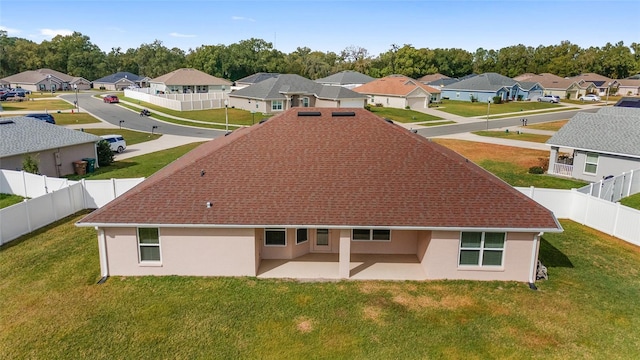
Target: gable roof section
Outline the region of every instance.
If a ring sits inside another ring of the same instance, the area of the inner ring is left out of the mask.
[[[29,70],[16,74],[14,74],[4,78],[4,80],[10,83],[36,84],[43,81],[47,79],[47,74],[42,73],[37,71]],[[54,75],[52,75],[62,82],[64,80]]]
[[[603,84],[607,82],[613,82],[614,79],[609,78],[605,76],[594,73],[585,73],[569,78],[575,81],[582,81],[593,82],[596,84]]]
[[[335,112],[326,108],[289,109],[263,123],[207,142],[163,169],[118,198],[82,219],[79,226],[133,226],[144,224],[155,226],[240,227],[290,227],[311,226],[340,228],[367,227],[440,229],[510,229],[514,231],[557,231],[561,229],[552,213],[496,177],[452,151],[362,109],[349,109],[355,116],[340,116],[346,111]],[[298,116],[315,112],[320,116]]]
[[[1,119],[2,122],[12,121],[14,123],[0,124],[0,132],[2,135],[2,141],[0,141],[0,158],[16,155],[41,151],[49,149],[69,146],[87,143],[95,143],[101,140],[100,137],[80,131],[49,124],[44,121],[26,117],[6,117]]]
[[[366,97],[349,89],[332,86],[327,86],[320,84],[298,75],[292,74],[281,74],[276,77],[267,79],[244,88],[234,91],[228,95],[231,97],[236,97],[266,100],[282,100],[286,99],[285,94],[295,94],[315,96],[319,98],[336,100],[339,99],[358,99]]]
[[[484,91],[489,91],[494,92],[506,87],[511,87],[517,84],[515,80],[497,73],[485,73],[483,74],[477,75],[444,87],[445,90],[461,90]]]
[[[238,80],[236,80],[236,83],[247,84],[254,84],[262,81],[267,79],[274,78],[280,75],[279,73],[268,73],[260,72],[248,76]]]
[[[114,84],[123,79],[130,80],[128,81],[135,82],[145,78],[144,77],[128,72],[118,72],[101,78],[100,79],[94,80],[95,81],[93,82]]]
[[[623,155],[640,158],[640,113],[640,109],[615,107],[606,107],[601,109],[596,113],[578,113],[546,142],[548,145],[558,146],[603,153]]]
[[[353,91],[363,94],[380,95],[399,96],[403,97],[408,95],[417,89],[421,89],[430,94],[436,94],[441,92],[439,90],[424,84],[421,82],[402,75],[391,75],[386,77],[385,77],[354,88]]]
[[[519,84],[524,84],[524,82],[535,82],[540,84],[544,89],[564,90],[568,89],[575,81],[571,79],[566,79],[550,73],[544,73],[538,74],[527,73],[520,75],[513,79],[521,83]]]
[[[193,68],[181,68],[153,79],[149,82],[158,83],[162,83],[166,85],[232,85],[230,81],[213,76]]]
[[[323,84],[337,85],[360,84],[366,84],[376,79],[374,78],[356,71],[349,70],[345,70],[329,76],[315,80],[317,82]]]
[[[434,74],[431,74],[425,75],[417,79],[417,80],[421,82],[426,83],[443,79],[451,79],[451,78],[445,75],[438,73]]]

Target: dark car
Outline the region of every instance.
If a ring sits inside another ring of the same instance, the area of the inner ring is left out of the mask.
[[[119,100],[117,96],[113,95],[108,95],[104,97],[103,100],[106,103],[119,103]]]
[[[1,95],[0,94],[0,99],[1,101],[5,101],[11,98],[12,99],[16,98],[21,100],[25,97],[25,93],[24,92],[10,91],[6,93]]]
[[[33,114],[29,114],[24,116],[29,117],[36,119],[46,121],[46,122],[51,124],[55,124],[55,120],[53,116],[51,114],[45,113],[35,113]]]

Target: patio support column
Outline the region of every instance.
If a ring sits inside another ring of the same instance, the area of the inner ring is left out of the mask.
[[[550,174],[554,174],[555,172],[555,164],[557,160],[559,147],[553,147],[552,145],[550,152],[549,164],[547,173]]]
[[[350,250],[351,238],[349,229],[341,229],[340,232],[339,255],[339,277],[347,280],[350,276]]]

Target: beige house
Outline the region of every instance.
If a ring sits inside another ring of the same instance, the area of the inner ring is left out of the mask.
[[[563,231],[553,213],[486,171],[457,154],[400,126],[390,123],[364,109],[294,108],[260,123],[205,143],[161,170],[120,197],[82,219],[76,225],[97,228],[102,276],[159,275],[233,276],[283,277],[317,279],[460,279],[534,282],[541,233]]]
[[[149,80],[149,86],[152,94],[177,94],[200,93],[225,92],[230,90],[232,83],[233,82],[213,76],[196,69],[190,68],[182,68],[153,79]]]
[[[79,90],[85,90],[91,87],[90,81],[81,77],[75,77],[50,69],[39,69],[26,71],[6,77],[3,80],[11,86],[9,87],[20,88],[34,92],[64,91]]]
[[[150,78],[141,76],[128,72],[118,72],[113,74],[112,74],[93,81],[93,88],[98,89],[120,91],[130,87],[139,88],[148,87]]]
[[[617,95],[624,96],[636,96],[640,95],[640,79],[621,79],[617,80],[618,84]]]
[[[597,90],[590,92],[601,96],[616,94],[618,86],[618,81],[595,73],[586,73],[569,78],[574,81],[575,81],[582,86],[588,86],[588,83],[592,83]]]
[[[59,177],[74,173],[73,162],[88,158],[97,159],[96,143],[100,141],[100,137],[77,130],[69,129],[29,117],[5,117],[0,120],[0,133],[2,137],[0,144],[0,165],[1,169],[16,170],[23,170],[23,161],[29,155],[38,162],[38,170],[40,174],[55,177]]]
[[[589,84],[581,85],[574,80],[560,77],[550,73],[532,74],[534,73],[526,73],[513,78],[517,81],[537,82],[544,88],[543,95],[555,95],[563,99],[568,99],[577,100],[580,96],[585,95],[591,91],[595,92],[595,86]]]
[[[377,79],[361,86],[356,87],[352,90],[368,96],[368,104],[373,106],[379,104],[385,107],[389,107],[402,109],[409,108],[415,110],[427,109],[431,102],[440,102],[440,91],[421,82],[402,75],[392,75],[379,79]]]

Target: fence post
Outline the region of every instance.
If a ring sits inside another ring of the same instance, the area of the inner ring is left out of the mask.
[[[629,196],[631,195],[631,191],[634,175],[634,171],[636,170],[631,170],[630,172],[630,176],[628,189],[627,192],[627,196]]]
[[[22,194],[25,198],[28,197],[27,190],[26,179],[25,172],[23,169],[21,172],[22,177],[23,189]]]
[[[534,186],[530,186],[529,196],[530,198],[535,200],[535,188]]]
[[[82,189],[82,199],[83,209],[87,209],[88,207],[86,203],[86,189],[85,180],[84,178],[80,180],[80,181]]]
[[[44,189],[45,194],[49,193],[48,188],[47,177],[46,175],[42,175],[42,177]]]
[[[620,210],[621,205],[620,202],[616,202],[616,209],[613,221],[614,221],[613,226],[612,233],[611,235],[615,237],[618,237],[616,236],[617,232],[618,222]]]
[[[112,186],[112,195],[113,195],[111,200],[114,200],[117,196],[116,184],[116,180],[115,178],[111,178]]]

